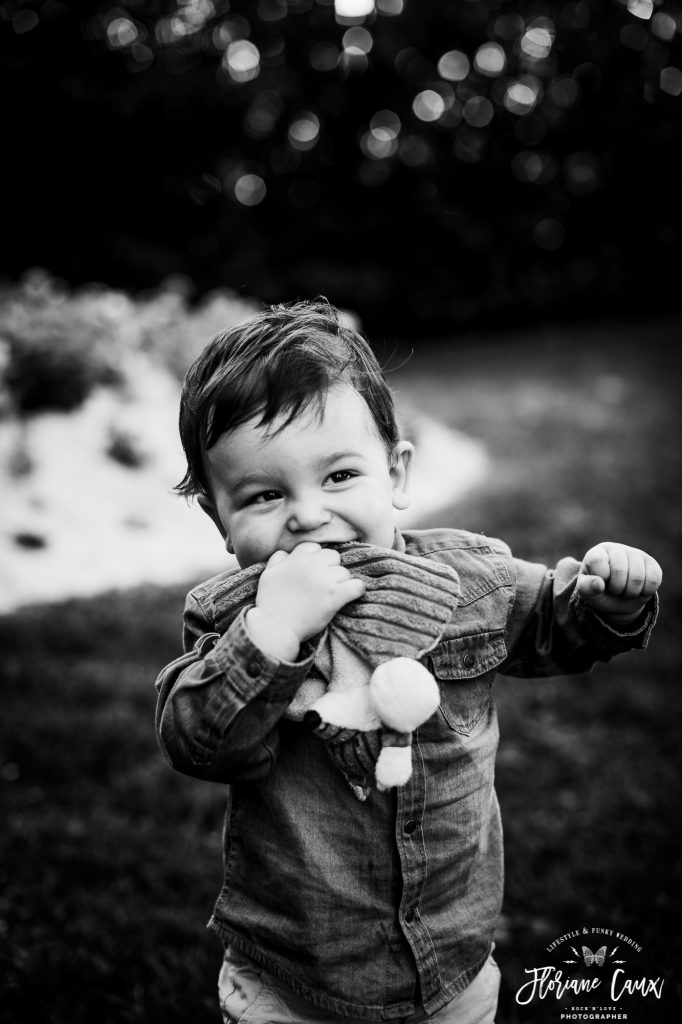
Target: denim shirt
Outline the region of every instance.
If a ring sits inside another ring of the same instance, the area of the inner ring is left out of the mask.
[[[405,786],[384,792],[373,789],[365,802],[358,801],[317,737],[283,715],[303,680],[314,670],[315,644],[303,643],[295,664],[281,661],[254,647],[242,614],[222,631],[221,574],[190,591],[184,617],[184,653],[158,676],[157,736],[172,767],[195,777],[228,784],[224,839],[224,883],[209,924],[221,937],[267,969],[299,995],[328,1012],[374,1021],[407,1016],[421,1005],[431,1015],[471,983],[489,955],[502,900],[503,870],[502,829],[493,778],[499,731],[492,692],[495,674],[536,677],[582,672],[620,652],[645,647],[656,617],[656,598],[627,632],[615,631],[574,594],[579,562],[564,557],[554,569],[516,559],[502,541],[457,530],[439,529],[397,534],[397,550],[445,563],[459,574],[460,600],[439,644],[423,659],[439,682],[440,709],[413,734],[413,774]]]

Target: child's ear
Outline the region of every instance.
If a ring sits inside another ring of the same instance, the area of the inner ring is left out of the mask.
[[[202,510],[208,515],[218,529],[225,542],[226,549],[230,555],[234,553],[230,540],[221,521],[218,513],[212,501],[204,495],[198,495],[197,501]]]
[[[393,507],[398,510],[405,510],[409,505],[409,489],[414,451],[414,446],[408,441],[399,441],[394,450],[392,464],[390,468],[390,474],[393,486],[392,493]]]

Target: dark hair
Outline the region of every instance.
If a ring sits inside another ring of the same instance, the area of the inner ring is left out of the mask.
[[[379,434],[390,456],[399,439],[393,400],[377,360],[364,336],[345,321],[337,309],[324,299],[272,305],[238,325],[214,336],[187,372],[182,392],[179,422],[181,440],[187,460],[187,473],[174,490],[187,497],[198,494],[211,496],[203,455],[224,434],[260,413],[259,425],[271,424],[280,414],[286,414],[281,430],[312,402],[317,402],[321,410],[329,387],[340,380],[349,384],[365,399]]]

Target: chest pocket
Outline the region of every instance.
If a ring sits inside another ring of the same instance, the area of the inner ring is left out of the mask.
[[[448,726],[456,732],[467,735],[472,731],[483,715],[490,702],[495,670],[506,658],[506,648],[503,631],[468,636],[443,642],[429,655],[430,667],[439,684],[441,696],[440,710]]]

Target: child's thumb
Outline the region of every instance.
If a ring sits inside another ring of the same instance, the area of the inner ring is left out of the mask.
[[[604,593],[606,586],[604,581],[601,577],[583,572],[578,575],[576,583],[576,591],[580,597],[585,598],[594,597]]]

